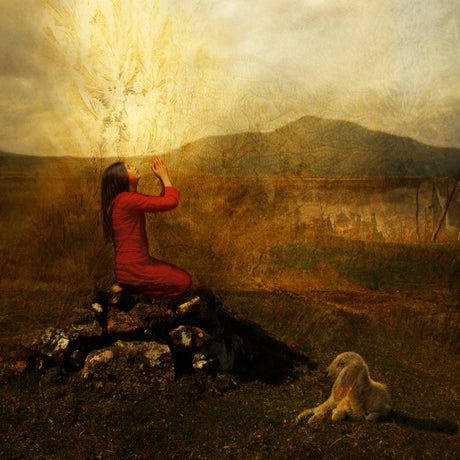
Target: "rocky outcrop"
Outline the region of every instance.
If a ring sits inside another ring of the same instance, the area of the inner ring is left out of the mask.
[[[244,324],[222,309],[221,302],[209,289],[198,289],[186,295],[172,298],[156,299],[141,295],[122,293],[116,296],[103,292],[98,293],[91,304],[75,310],[70,325],[60,329],[50,327],[43,332],[20,339],[23,359],[15,361],[15,369],[32,369],[43,371],[52,366],[58,366],[67,372],[80,372],[84,379],[107,380],[134,383],[163,384],[169,382],[185,373],[194,372],[213,374],[223,371],[237,372],[252,368],[257,361],[272,359],[280,350],[273,352],[272,346],[274,341],[261,333],[256,326]],[[288,355],[290,351],[285,348],[280,354]]]
[[[139,342],[139,341],[128,342],[124,341],[117,341],[112,346],[90,352],[86,358],[82,373],[83,378],[88,379],[124,381],[130,383],[167,383],[173,381],[175,376],[173,359],[170,349],[167,344],[162,344],[152,341]]]

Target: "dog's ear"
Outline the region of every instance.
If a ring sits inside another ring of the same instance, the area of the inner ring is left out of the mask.
[[[333,390],[332,391],[334,399],[338,401],[342,399],[347,395],[354,385],[359,374],[362,370],[362,365],[353,362],[346,365],[339,374],[333,386]]]

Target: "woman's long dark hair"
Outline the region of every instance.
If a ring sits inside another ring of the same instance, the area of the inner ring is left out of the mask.
[[[101,185],[101,198],[102,220],[104,235],[107,240],[113,239],[112,216],[112,208],[114,200],[118,194],[129,190],[129,183],[128,174],[124,163],[120,162],[116,162],[106,168],[103,174]]]

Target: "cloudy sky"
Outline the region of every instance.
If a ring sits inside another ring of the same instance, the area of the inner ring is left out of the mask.
[[[87,2],[72,0],[0,0],[2,39],[0,43],[0,150],[18,153],[80,155],[144,154],[148,151],[160,152],[204,136],[252,130],[270,130],[306,115],[354,121],[366,127],[413,138],[432,145],[460,147],[460,3],[456,0],[210,0],[94,0]]]

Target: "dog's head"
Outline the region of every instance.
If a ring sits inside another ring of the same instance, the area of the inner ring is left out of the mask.
[[[355,365],[360,368],[364,368],[367,369],[366,363],[360,355],[354,352],[346,352],[339,354],[329,366],[327,369],[327,376],[335,381],[338,377],[342,370],[351,365]]]

